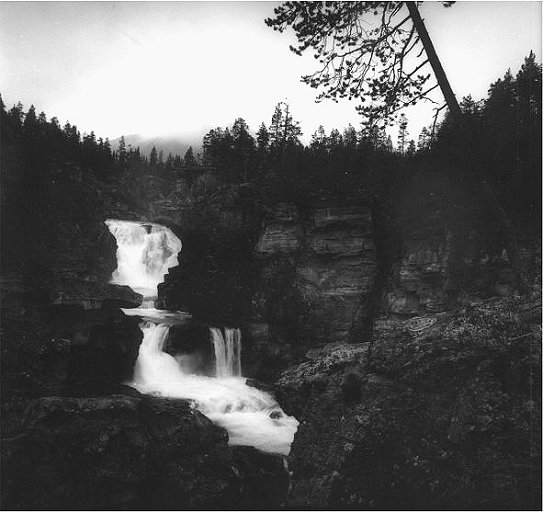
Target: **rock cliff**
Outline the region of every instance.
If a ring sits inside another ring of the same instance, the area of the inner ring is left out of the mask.
[[[369,208],[362,206],[315,208],[301,213],[294,204],[278,204],[264,224],[254,252],[260,263],[260,271],[245,327],[254,374],[263,377],[274,369],[300,358],[311,347],[323,346],[328,340],[362,342],[363,325],[369,322],[368,306],[376,274],[376,253],[374,244],[372,216]]]

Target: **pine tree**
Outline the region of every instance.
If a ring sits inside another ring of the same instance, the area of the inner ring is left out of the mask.
[[[320,125],[317,130],[313,133],[310,144],[311,148],[316,151],[327,151],[328,141],[324,127]]]
[[[169,152],[165,163],[165,169],[170,170],[173,168],[174,164],[174,158],[171,152]]]
[[[299,138],[302,134],[302,132],[298,122],[294,120],[290,112],[290,105],[284,102],[280,102],[276,105],[269,130],[270,136],[270,146],[275,147],[283,147],[288,143],[296,145],[300,144]]]
[[[36,125],[37,123],[37,119],[34,105],[31,105],[31,106],[25,116],[23,126],[26,130],[27,129]]]
[[[338,130],[334,128],[334,129],[331,130],[329,138],[329,144],[330,148],[336,148],[343,145],[343,138],[341,134]]]
[[[384,127],[380,127],[376,124],[365,123],[361,132],[361,138],[366,141],[370,144],[372,148],[381,150],[386,148],[387,136]]]
[[[124,135],[120,137],[117,154],[117,158],[121,169],[123,172],[126,168],[127,159],[126,150],[126,144]]]
[[[344,129],[343,134],[343,138],[344,144],[348,147],[355,148],[358,142],[358,136],[355,128],[350,124]]]
[[[419,135],[417,147],[419,151],[425,151],[429,149],[430,147],[431,139],[431,135],[429,130],[425,127],[423,127]]]
[[[42,126],[48,125],[47,124],[47,120],[46,115],[43,111],[39,113],[38,120],[38,124]]]
[[[185,167],[189,168],[193,168],[196,167],[197,163],[196,159],[194,155],[192,146],[190,146],[187,150],[184,156],[184,163]]]
[[[249,132],[249,128],[246,122],[243,118],[238,118],[234,121],[231,132],[234,143],[236,150],[243,153],[252,151],[255,147],[255,142],[253,138]]]
[[[257,145],[257,149],[260,154],[266,152],[268,148],[270,140],[270,135],[266,126],[263,122],[261,124],[257,133],[257,137],[256,141]]]
[[[17,125],[22,126],[24,118],[23,105],[20,101],[18,104],[13,106],[10,110],[8,114],[8,116],[12,121],[13,123]]]
[[[24,118],[23,126],[24,132],[26,139],[30,141],[34,141],[38,137],[39,133],[39,127],[38,120],[36,114],[34,104],[29,109]]]
[[[158,163],[158,155],[157,150],[155,146],[153,146],[150,153],[149,164],[150,168],[153,170],[157,169]]]
[[[406,149],[407,140],[408,132],[407,130],[408,122],[405,114],[401,114],[399,122],[398,145],[398,149],[399,153],[404,154]]]
[[[234,122],[232,129],[233,146],[234,154],[234,166],[238,174],[237,178],[242,180],[243,182],[247,182],[249,170],[255,149],[255,142],[252,136],[250,135],[248,126],[244,119],[238,117]]]
[[[158,155],[158,159],[157,166],[159,169],[163,169],[164,164],[163,157],[163,151],[164,150],[160,149]]]
[[[283,129],[282,131],[283,117],[283,112],[281,108],[281,103],[278,103],[275,108],[274,112],[269,129],[270,139],[270,146],[277,146],[281,145],[282,141],[282,137]]]
[[[392,153],[394,148],[393,147],[393,143],[391,135],[388,135],[387,139],[386,140],[385,147],[387,151],[388,152]]]

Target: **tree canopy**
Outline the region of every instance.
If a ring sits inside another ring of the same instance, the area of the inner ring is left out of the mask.
[[[299,43],[289,48],[298,55],[311,48],[320,66],[313,74],[302,76],[302,81],[314,88],[322,87],[323,91],[317,97],[317,102],[327,97],[336,101],[340,98],[357,99],[361,102],[356,108],[369,126],[378,123],[388,124],[395,120],[400,110],[421,100],[429,99],[428,94],[439,85],[431,83],[432,74],[426,66],[429,62],[428,58],[421,58],[425,49],[429,54],[427,41],[423,44],[421,30],[416,29],[414,18],[418,13],[412,2],[292,2],[288,1],[275,9],[275,18],[266,19],[267,25],[281,32],[292,26]],[[441,2],[447,7],[455,2]]]

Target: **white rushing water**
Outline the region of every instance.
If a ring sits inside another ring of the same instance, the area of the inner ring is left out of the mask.
[[[216,423],[224,427],[229,432],[229,444],[253,446],[265,452],[288,455],[298,423],[295,418],[285,415],[277,403],[270,394],[246,384],[246,379],[240,376],[239,357],[240,352],[235,347],[237,342],[241,345],[239,330],[227,329],[225,339],[217,328],[212,329],[215,350],[223,354],[215,361],[218,378],[186,373],[177,359],[163,351],[170,327],[166,324],[158,324],[151,322],[144,322],[141,326],[143,333],[143,338],[135,368],[133,386],[142,393],[190,399],[194,401],[195,407]]]
[[[164,276],[170,268],[178,264],[177,255],[182,247],[181,242],[169,228],[155,224],[129,221],[122,221],[109,219],[105,222],[117,243],[117,268],[112,275],[111,284],[126,285],[143,296],[144,300],[156,298],[158,284],[163,282]]]
[[[181,242],[169,229],[159,225],[125,221],[107,220],[106,224],[117,241],[118,267],[112,277],[112,283],[127,285],[144,296],[142,307],[135,309],[122,309],[125,314],[143,318],[140,325],[143,335],[131,385],[143,393],[192,400],[195,407],[217,424],[225,428],[229,435],[229,444],[253,446],[265,452],[288,455],[298,424],[298,420],[285,414],[270,394],[246,384],[246,379],[241,376],[241,354],[242,348],[241,333],[239,329],[227,329],[210,328],[210,339],[215,357],[215,377],[194,373],[189,354],[174,357],[164,351],[171,325],[185,323],[190,317],[188,313],[163,311],[149,307],[157,293],[157,286],[171,267],[177,264],[177,255],[181,248]]]
[[[217,328],[211,328],[212,342],[214,347],[214,351],[216,366],[216,377],[220,378],[234,376],[241,376],[241,333],[239,329],[225,329],[225,337],[223,337],[221,330]]]

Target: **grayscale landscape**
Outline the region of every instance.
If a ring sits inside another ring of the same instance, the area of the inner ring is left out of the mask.
[[[0,503],[2,510],[541,510],[541,2],[18,2],[0,1],[1,332]]]

